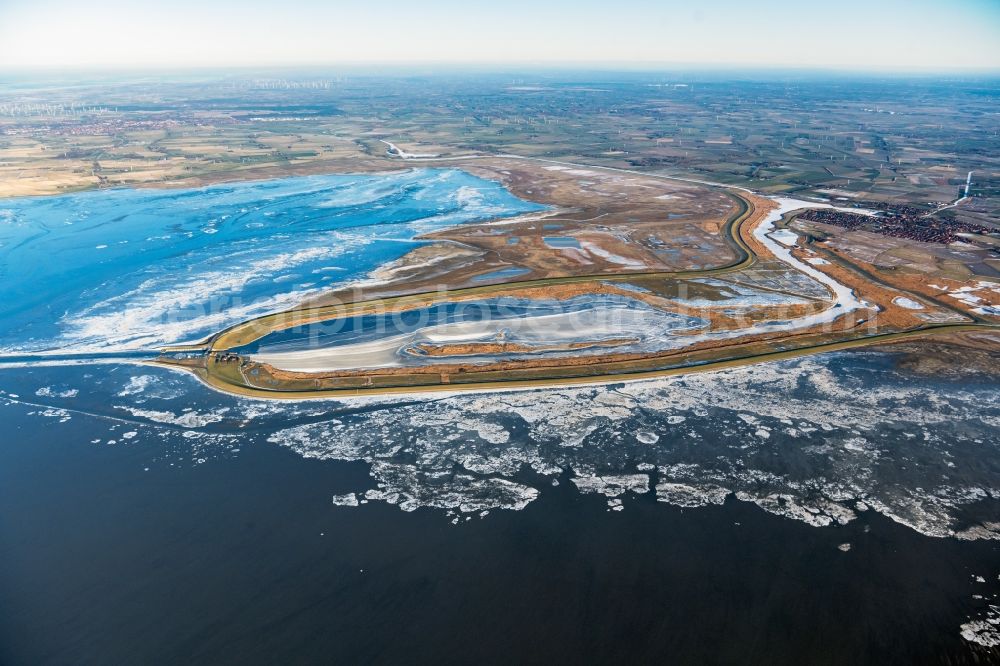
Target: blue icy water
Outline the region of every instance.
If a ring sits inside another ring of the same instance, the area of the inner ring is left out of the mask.
[[[499,184],[456,169],[416,169],[401,172],[363,175],[326,175],[218,185],[193,189],[117,189],[47,197],[12,199],[0,203],[0,322],[0,352],[119,352],[200,339],[226,326],[252,316],[294,305],[309,294],[364,278],[369,271],[412,250],[417,235],[450,226],[539,210],[542,206],[516,198]]]

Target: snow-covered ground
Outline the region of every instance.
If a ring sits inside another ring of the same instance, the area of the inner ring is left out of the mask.
[[[439,157],[439,154],[421,153],[411,153],[404,151],[394,144],[385,140],[379,140],[388,147],[387,151],[390,155],[394,155],[406,159],[426,159]]]
[[[752,234],[761,243],[778,259],[826,286],[834,293],[834,306],[819,313],[795,320],[796,328],[802,328],[831,322],[848,312],[872,308],[869,304],[859,299],[850,288],[824,273],[794,257],[789,248],[775,241],[771,236],[774,231],[774,223],[781,219],[786,213],[801,209],[831,209],[860,214],[875,214],[871,211],[857,208],[841,208],[824,203],[813,202],[782,197],[771,198],[778,205],[756,228]]]
[[[787,247],[793,247],[797,243],[798,235],[789,229],[779,229],[770,233],[769,236]]]
[[[893,299],[893,303],[904,308],[914,310],[920,310],[924,309],[924,306],[918,302],[906,297],[899,296]]]
[[[973,284],[953,289],[942,285],[930,284],[929,286],[943,292],[949,297],[956,300],[969,307],[974,313],[1000,317],[1000,283],[980,280]]]

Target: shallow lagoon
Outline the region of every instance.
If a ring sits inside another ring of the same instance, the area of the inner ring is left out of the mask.
[[[567,248],[578,249],[582,248],[580,243],[576,238],[565,236],[547,236],[543,238],[545,244],[554,249],[565,249]]]
[[[466,362],[479,363],[550,356],[573,356],[601,352],[600,346],[589,349],[580,346],[617,340],[619,352],[660,350],[684,344],[676,339],[675,333],[707,327],[708,322],[698,317],[662,311],[635,299],[619,295],[592,294],[562,300],[507,297],[440,303],[431,307],[389,313],[361,315],[277,331],[235,351],[285,370],[317,371],[409,365],[427,365],[443,361],[439,358],[426,356],[419,346],[426,345],[508,342],[518,346],[514,351],[464,356]]]

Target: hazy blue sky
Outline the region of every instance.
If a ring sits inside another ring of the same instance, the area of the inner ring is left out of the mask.
[[[688,63],[850,68],[1000,68],[1000,0],[843,0],[819,3],[778,0],[599,0],[332,0],[284,0],[280,2],[221,0],[175,0],[153,4],[134,0],[0,0],[0,68],[86,66],[133,67],[445,62],[455,64]]]

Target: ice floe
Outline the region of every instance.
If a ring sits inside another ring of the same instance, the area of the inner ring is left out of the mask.
[[[989,648],[1000,646],[1000,605],[990,604],[981,617],[962,624],[960,628],[960,634],[967,641]]]
[[[123,405],[116,408],[125,411],[136,417],[146,419],[153,422],[188,428],[198,428],[222,421],[230,408],[225,408],[212,412],[205,412],[189,411],[176,414],[172,412],[144,409]]]
[[[78,389],[57,390],[52,387],[44,387],[37,390],[35,394],[40,397],[72,398],[77,396],[79,392]]]
[[[704,484],[698,485],[668,482],[661,482],[655,486],[657,500],[681,507],[699,507],[711,505],[722,505],[727,497],[731,494],[731,490],[712,484]]]
[[[334,495],[332,498],[332,505],[354,507],[359,506],[359,501],[355,493],[349,493],[342,495]]]
[[[857,511],[872,510],[928,536],[986,540],[1000,537],[993,523],[962,522],[965,508],[1000,497],[1000,477],[975,460],[998,454],[995,433],[1000,421],[1000,390],[991,385],[927,387],[884,370],[875,378],[865,364],[868,353],[822,356],[619,386],[464,395],[422,400],[277,431],[269,440],[310,457],[369,461],[377,488],[366,496],[410,509],[429,505],[462,511],[525,507],[567,470],[577,490],[616,499],[628,493],[646,493],[653,484],[657,500],[683,507],[718,505],[728,498],[753,504],[770,513],[824,528],[850,523]],[[546,480],[528,484],[519,473],[526,467]]]
[[[831,530],[849,522],[861,512],[874,512],[927,536],[968,540],[1000,540],[1000,518],[992,508],[1000,497],[1000,473],[988,461],[1000,456],[1000,388],[992,383],[962,383],[902,374],[881,351],[823,355],[712,372],[607,386],[398,398],[370,397],[355,401],[273,402],[217,395],[208,403],[199,383],[187,376],[141,366],[109,371],[105,378],[106,415],[113,423],[98,441],[140,447],[154,437],[177,444],[161,464],[202,463],[264,439],[307,458],[367,462],[371,480],[336,490],[338,497],[391,504],[408,511],[427,507],[467,516],[497,509],[524,510],[545,493],[579,492],[600,495],[627,511],[628,496],[643,495],[687,510],[742,501],[778,516]],[[54,396],[80,384],[59,374],[84,370],[35,369],[40,381],[3,394],[4,404],[22,404],[53,427],[77,414],[74,397],[46,397],[46,405],[20,402],[42,387]],[[160,386],[192,397],[151,398],[150,393]]]
[[[571,479],[581,492],[602,494],[608,497],[618,497],[628,492],[643,494],[649,492],[649,476],[645,474],[628,474],[624,475],[615,475],[580,477],[575,477]]]

